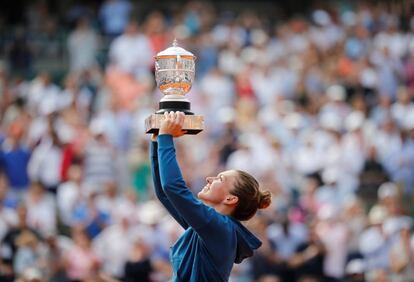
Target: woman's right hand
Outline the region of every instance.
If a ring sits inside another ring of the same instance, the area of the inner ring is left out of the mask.
[[[174,112],[164,113],[164,115],[165,119],[162,121],[159,132],[159,135],[166,134],[171,135],[174,137],[179,137],[185,134],[187,132],[182,130],[182,129],[184,122],[184,118],[185,116],[183,112],[180,112],[176,111],[178,112]]]

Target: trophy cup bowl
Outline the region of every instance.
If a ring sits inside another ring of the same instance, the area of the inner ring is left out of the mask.
[[[200,115],[195,115],[191,110],[191,105],[189,101],[185,96],[190,90],[194,80],[195,70],[195,61],[196,57],[190,52],[178,46],[175,39],[173,45],[155,56],[155,76],[157,85],[159,89],[164,95],[159,104],[159,110],[149,116],[145,121],[146,134],[158,133],[162,121],[163,121],[165,112],[176,111],[182,111],[185,115],[183,129],[188,134],[196,134],[202,131],[204,126],[204,118]]]

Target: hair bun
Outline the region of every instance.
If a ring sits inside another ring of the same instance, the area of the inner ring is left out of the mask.
[[[258,208],[260,209],[264,209],[268,207],[271,203],[271,193],[268,191],[261,191],[259,195],[259,201]]]

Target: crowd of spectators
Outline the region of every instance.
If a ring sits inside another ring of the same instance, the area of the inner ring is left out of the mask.
[[[199,135],[182,137],[176,141],[179,161],[187,183],[195,193],[204,186],[205,178],[227,168],[244,170],[259,178],[262,188],[272,191],[273,201],[270,207],[246,224],[264,243],[254,256],[234,268],[230,281],[303,282],[342,281],[405,282],[414,281],[414,234],[413,230],[414,162],[414,17],[404,17],[380,1],[355,1],[352,7],[335,6],[316,8],[303,15],[279,20],[262,16],[253,9],[237,13],[226,10],[217,10],[208,2],[189,1],[177,12],[153,10],[138,22],[134,17],[134,3],[126,0],[106,0],[94,12],[76,5],[68,11],[68,18],[73,25],[66,43],[69,60],[65,77],[57,82],[48,71],[37,72],[32,80],[27,78],[36,54],[47,52],[53,55],[56,30],[51,12],[41,4],[28,9],[26,25],[17,30],[15,43],[8,47],[0,67],[1,166],[0,185],[0,281],[161,281],[169,281],[171,270],[168,258],[169,248],[183,231],[166,213],[153,195],[148,148],[150,137],[144,133],[144,119],[156,110],[161,97],[154,80],[154,55],[169,46],[174,38],[185,48],[197,56],[196,79],[188,96],[194,112],[205,117],[205,130]],[[44,28],[50,32],[45,48],[38,48],[24,32]],[[106,60],[102,63],[100,51],[106,49]]]

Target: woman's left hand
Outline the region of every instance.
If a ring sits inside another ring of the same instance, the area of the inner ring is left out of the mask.
[[[174,137],[179,137],[185,134],[187,132],[182,130],[182,127],[184,123],[184,118],[185,116],[183,112],[177,112],[179,111],[175,112],[164,113],[164,117],[165,117],[164,121],[162,121],[159,132],[159,135],[166,134],[171,135]]]

